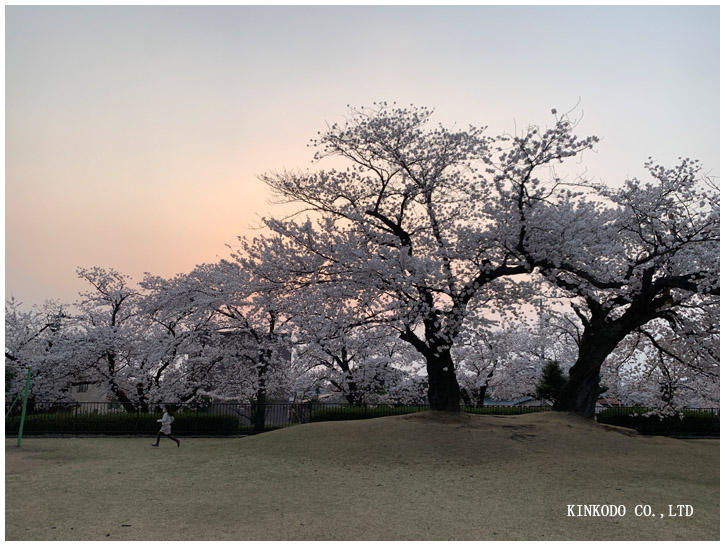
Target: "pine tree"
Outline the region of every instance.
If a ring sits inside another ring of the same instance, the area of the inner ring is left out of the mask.
[[[567,381],[560,366],[557,361],[549,361],[545,366],[543,370],[541,380],[536,388],[536,394],[537,398],[548,400],[555,400],[561,389]]]

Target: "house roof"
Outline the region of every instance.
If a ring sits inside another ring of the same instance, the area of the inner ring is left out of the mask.
[[[614,398],[605,398],[603,397],[598,399],[596,403],[603,406],[617,406],[622,405],[620,401]]]

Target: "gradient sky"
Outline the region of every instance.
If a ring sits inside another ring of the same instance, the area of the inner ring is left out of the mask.
[[[588,154],[580,167],[588,176],[614,183],[642,172],[641,163],[650,155],[668,165],[682,155],[701,159],[706,170],[719,176],[719,7],[244,7],[10,7],[6,7],[6,293],[30,305],[51,298],[72,302],[82,285],[75,277],[75,266],[109,266],[140,279],[144,271],[168,276],[226,256],[237,235],[252,235],[260,217],[280,210],[269,204],[270,194],[256,176],[267,171],[310,166],[312,152],[305,145],[326,123],[342,120],[348,105],[366,105],[382,100],[431,106],[442,123],[488,125],[490,135],[512,131],[530,123],[551,124],[550,109],[568,110],[579,103],[579,134],[597,134],[602,140],[595,154]]]

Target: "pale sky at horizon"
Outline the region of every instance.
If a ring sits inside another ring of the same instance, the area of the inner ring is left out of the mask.
[[[265,172],[309,167],[313,152],[305,144],[327,123],[343,119],[347,104],[360,106],[383,100],[435,107],[437,122],[488,125],[491,136],[530,124],[551,124],[550,109],[568,110],[576,105],[583,118],[577,133],[601,137],[596,153],[584,157],[588,176],[613,183],[639,174],[648,155],[669,166],[681,155],[701,159],[704,169],[719,177],[719,7],[491,7],[292,7],[288,6],[170,7],[40,7],[6,6],[6,219],[5,294],[31,305],[52,297],[71,303],[83,285],[75,276],[76,266],[110,266],[139,280],[144,271],[169,276],[226,256],[237,235],[251,235],[261,216],[274,214],[267,188],[255,177]]]

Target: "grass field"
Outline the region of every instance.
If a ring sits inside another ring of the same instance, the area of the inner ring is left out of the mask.
[[[719,536],[719,441],[646,437],[558,413],[511,416],[451,415],[429,412],[362,421],[313,423],[244,438],[218,439],[184,438],[180,449],[164,438],[159,449],[151,448],[151,438],[25,438],[20,449],[13,440],[6,439],[6,540],[217,540],[296,539],[383,540],[430,539],[451,540],[662,539],[717,540]],[[567,504],[625,504],[626,517],[567,517]],[[668,505],[689,504],[695,508],[693,517],[667,517]],[[635,517],[637,504],[650,504],[655,517]]]

